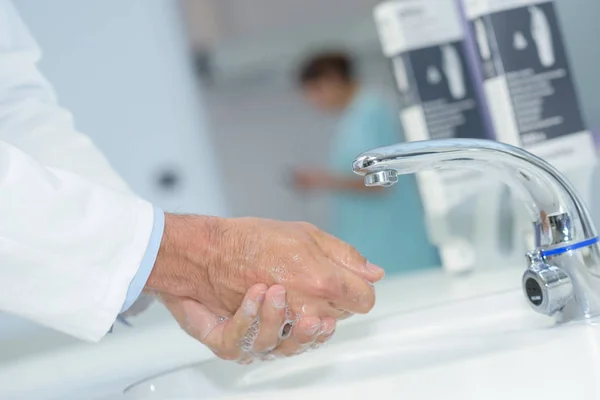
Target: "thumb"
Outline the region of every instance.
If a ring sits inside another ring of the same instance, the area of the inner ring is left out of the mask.
[[[192,299],[162,294],[159,298],[165,305],[179,324],[189,335],[203,343],[215,328],[222,324],[222,319],[213,313],[206,307],[200,303]]]

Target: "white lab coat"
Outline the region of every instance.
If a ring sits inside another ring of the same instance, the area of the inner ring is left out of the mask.
[[[9,0],[0,0],[0,310],[17,315],[85,340],[96,341],[103,337],[114,322],[124,302],[129,285],[139,266],[148,244],[153,224],[153,209],[151,204],[134,196],[90,140],[76,130],[70,114],[58,106],[51,88],[35,67],[39,57],[37,46]]]

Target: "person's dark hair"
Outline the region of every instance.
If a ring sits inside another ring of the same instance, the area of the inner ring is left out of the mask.
[[[343,52],[335,52],[321,52],[307,59],[301,66],[299,70],[298,77],[299,84],[302,86],[312,83],[325,77],[335,77],[340,79],[345,82],[352,82],[355,78],[355,67],[354,62],[349,55]]]

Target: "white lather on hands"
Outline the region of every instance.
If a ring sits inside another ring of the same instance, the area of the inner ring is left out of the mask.
[[[257,360],[269,361],[281,357],[293,356],[315,348],[326,342],[332,337],[335,330],[336,322],[333,318],[317,318],[291,314],[285,301],[286,290],[278,284],[267,289],[266,285],[258,284],[250,288],[241,306],[233,316],[224,318],[214,314],[201,304],[191,299],[175,297],[161,294],[159,298],[176,318],[180,325],[187,333],[207,346],[219,357],[223,359],[236,361],[241,364],[250,364]]]

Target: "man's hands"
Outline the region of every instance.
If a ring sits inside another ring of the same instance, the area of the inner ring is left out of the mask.
[[[272,344],[273,332],[281,329],[282,309],[274,310],[269,299],[277,294],[270,291],[285,290],[284,303],[289,311],[285,317],[297,325],[325,326],[334,325],[335,320],[346,318],[354,313],[367,313],[373,306],[376,298],[372,284],[384,276],[382,269],[368,263],[355,249],[309,224],[283,222],[251,218],[229,219],[195,216],[179,216],[167,214],[164,236],[156,263],[147,285],[147,289],[158,293],[178,320],[192,335],[215,349],[230,348],[229,341],[215,346],[211,334],[203,327],[190,328],[182,323],[182,315],[194,315],[195,322],[218,328],[215,338],[225,338],[228,331],[234,336],[242,331],[235,329],[249,322],[243,318],[249,296],[258,305],[263,291],[267,301],[256,310],[261,316],[261,332],[266,338],[257,337],[257,349],[249,353],[264,353],[262,342]],[[314,335],[306,334],[299,328],[293,330],[292,335],[301,343],[309,343]],[[279,344],[281,355],[288,355],[297,351],[284,342]],[[229,318],[226,324],[215,324],[219,317]]]
[[[258,283],[269,285],[283,284],[287,291],[287,301],[293,313],[336,318],[344,317],[349,313],[366,313],[374,306],[375,298],[372,283],[380,280],[385,275],[381,268],[369,264],[355,249],[311,225],[303,223],[291,223],[252,218],[232,219],[192,216],[179,216],[167,214],[164,238],[154,269],[147,283],[147,288],[159,292],[196,300],[218,315],[225,317],[232,316],[240,306],[243,298],[250,287]]]

